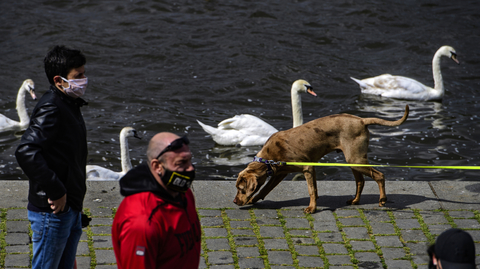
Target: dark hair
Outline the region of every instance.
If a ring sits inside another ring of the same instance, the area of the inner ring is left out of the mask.
[[[57,46],[50,50],[47,54],[44,59],[44,63],[45,71],[47,78],[53,86],[54,82],[53,78],[58,75],[66,78],[68,74],[72,69],[77,68],[82,66],[86,64],[86,59],[84,55],[78,50],[69,49],[64,46]]]

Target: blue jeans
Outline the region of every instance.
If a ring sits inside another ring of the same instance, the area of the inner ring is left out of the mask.
[[[31,228],[33,232],[32,238],[33,244],[33,251],[32,268],[52,269],[63,268],[71,269],[74,265],[77,248],[82,232],[81,221],[81,213],[70,208],[69,207],[68,211],[57,214],[41,212],[28,211],[28,218],[31,224]]]

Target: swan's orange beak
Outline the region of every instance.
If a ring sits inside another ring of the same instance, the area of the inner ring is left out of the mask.
[[[33,100],[37,100],[36,93],[35,95],[35,90],[32,88],[29,92]]]
[[[310,87],[308,90],[307,88],[307,93],[308,93],[316,97],[317,95]]]
[[[456,54],[452,54],[451,59],[457,63],[458,64],[460,64],[458,60],[457,61],[457,57]]]

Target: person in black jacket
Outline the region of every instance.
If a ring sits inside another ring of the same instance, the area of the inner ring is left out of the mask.
[[[79,51],[70,49],[63,46],[56,46],[48,52],[44,60],[45,71],[51,87],[42,97],[33,110],[29,126],[23,135],[20,143],[15,153],[17,161],[29,180],[28,208],[28,217],[31,224],[33,248],[32,268],[73,268],[75,261],[76,250],[82,232],[81,221],[81,214],[86,188],[86,175],[87,147],[86,128],[80,107],[87,103],[80,97],[85,93],[88,82],[85,72],[86,57]]]

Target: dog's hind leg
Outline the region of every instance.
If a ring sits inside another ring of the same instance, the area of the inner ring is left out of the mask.
[[[314,213],[316,210],[318,196],[317,185],[315,170],[313,166],[306,166],[303,171],[308,187],[309,194],[310,198],[310,202],[308,207],[304,209],[305,214],[306,213]]]
[[[374,169],[370,167],[353,167],[352,170],[356,170],[364,175],[368,176],[375,180],[377,182],[379,189],[380,195],[379,202],[379,206],[383,206],[386,204],[387,198],[385,190],[385,179],[384,174],[375,169]],[[360,197],[358,194],[358,181],[357,183],[357,193],[359,199]],[[357,177],[354,171],[355,178],[357,182]],[[356,200],[357,196],[356,197],[354,200]]]
[[[355,198],[351,200],[352,204],[356,204],[352,202],[357,202],[357,204],[360,198],[361,190],[360,188],[360,194],[359,191],[359,182],[357,178],[357,173],[362,173],[358,176],[362,176],[362,190],[363,188],[364,180],[362,175],[361,174],[365,175],[370,177],[376,181],[378,185],[380,194],[379,202],[379,206],[383,206],[386,204],[387,198],[385,190],[385,179],[384,174],[375,169],[374,169],[370,167],[352,167],[352,170],[354,174],[357,185],[357,193]]]
[[[352,172],[353,172],[355,178],[356,188],[356,193],[354,198],[347,201],[347,204],[351,205],[355,205],[359,204],[362,191],[363,191],[365,180],[362,174],[362,173],[359,172],[352,168]]]
[[[355,198],[347,202],[353,204],[358,203],[360,198],[361,192],[363,190],[364,180],[362,174],[370,177],[376,181],[379,187],[380,195],[379,206],[384,206],[387,200],[385,189],[385,179],[384,174],[375,169],[371,167],[351,167],[354,174],[357,186],[357,192]],[[343,151],[347,162],[353,164],[369,164],[367,158],[368,144],[368,140],[361,138],[355,147],[351,147]],[[368,135],[364,137],[368,139]],[[362,173],[358,176],[357,173]]]
[[[385,178],[384,174],[375,169],[371,168],[371,177],[377,182],[379,189],[380,195],[379,202],[379,206],[381,207],[385,205],[387,200],[387,198],[385,190]]]
[[[280,175],[275,175],[271,177],[264,187],[259,191],[259,193],[252,198],[251,199],[248,203],[249,204],[253,204],[260,200],[263,200],[273,188],[274,188],[285,178],[287,174],[278,174]]]

